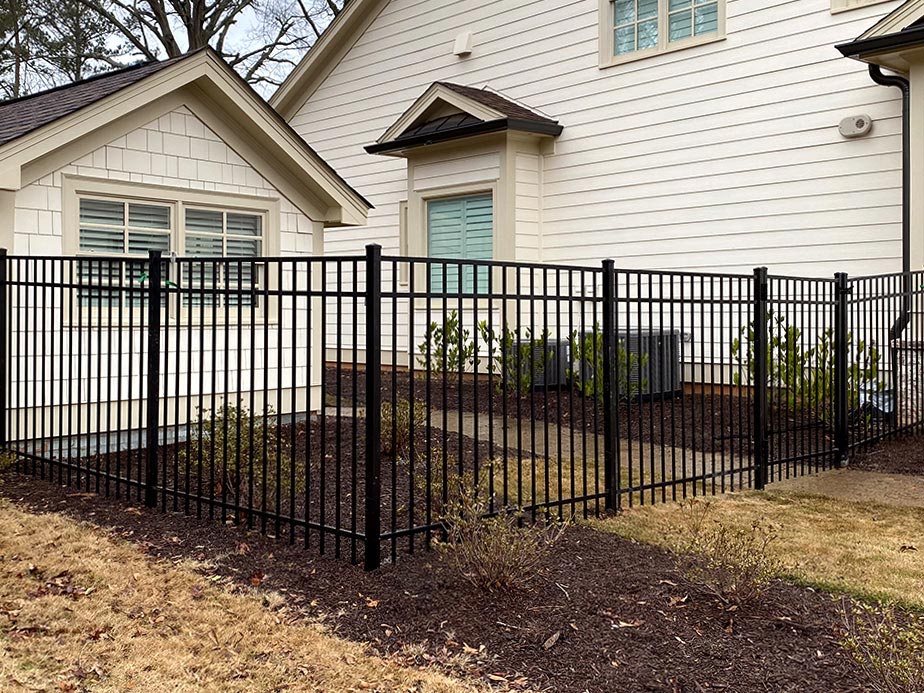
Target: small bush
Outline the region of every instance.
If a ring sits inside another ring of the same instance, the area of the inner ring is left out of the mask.
[[[565,524],[535,525],[522,523],[522,512],[508,508],[493,516],[488,516],[491,506],[491,495],[482,483],[472,483],[470,479],[456,477],[455,490],[449,494],[450,502],[442,519],[446,528],[447,538],[439,547],[448,565],[463,578],[479,589],[489,591],[526,588],[539,573],[542,562],[564,530]]]
[[[17,454],[11,451],[0,452],[0,472],[8,470],[14,466],[18,459]]]
[[[712,516],[712,502],[690,501],[682,506],[682,520],[676,530],[678,534],[675,544],[680,552],[691,557],[685,569],[686,578],[727,604],[744,605],[760,598],[771,581],[781,570],[781,563],[769,554],[768,547],[778,538],[774,526],[756,520],[746,527],[730,527]]]
[[[426,512],[428,496],[432,516],[437,519],[442,519],[447,509],[455,500],[452,496],[461,486],[471,486],[471,475],[465,475],[466,479],[462,480],[455,457],[451,454],[444,456],[441,448],[435,446],[429,449],[429,458],[430,472],[428,481],[427,466],[428,450],[421,450],[416,453],[416,463],[413,470],[413,488],[415,508],[422,514]],[[444,476],[444,458],[446,471]]]
[[[464,370],[473,364],[476,356],[474,343],[470,330],[462,327],[456,310],[450,312],[441,325],[434,321],[430,323],[424,338],[418,347],[419,354],[418,361],[421,367],[428,368],[435,373],[457,373],[460,369]]]
[[[485,320],[478,324],[479,333],[485,345],[489,362],[489,367],[496,376],[496,387],[499,391],[504,388],[526,394],[531,391],[537,378],[545,373],[546,368],[552,364],[555,354],[549,345],[549,332],[545,329],[539,336],[534,338],[529,327],[525,328],[521,337],[519,329],[513,330],[505,326],[497,335]]]
[[[604,390],[604,360],[603,333],[599,324],[595,324],[591,333],[581,334],[576,331],[572,333],[569,339],[572,363],[569,373],[572,382],[585,397],[594,397],[602,402]],[[615,384],[618,401],[628,401],[639,395],[647,386],[647,379],[643,377],[649,359],[648,354],[639,355],[626,350],[625,340],[618,340],[616,346],[616,357]]]
[[[398,402],[396,406],[389,402],[383,402],[381,409],[381,453],[397,459],[402,459],[406,457],[409,451],[412,433],[411,428],[411,406],[409,402],[403,400]],[[415,423],[420,423],[420,419],[415,419]]]
[[[828,426],[833,426],[834,418],[835,365],[837,346],[832,328],[823,330],[813,337],[798,327],[789,324],[784,315],[774,315],[771,310],[768,315],[766,364],[768,395],[773,401],[784,402],[790,409],[802,406],[816,412]],[[881,370],[882,355],[875,343],[862,340],[855,341],[852,333],[848,333],[845,348],[848,354],[847,387],[848,406],[851,412],[860,409],[862,394],[882,391]],[[752,323],[741,328],[739,336],[733,339],[731,346],[732,355],[738,367],[732,378],[735,385],[753,384],[755,369],[755,335]]]
[[[919,693],[924,690],[924,617],[910,613],[899,616],[892,607],[878,609],[865,604],[849,603],[845,600],[841,605],[846,635],[841,644],[851,656],[861,676],[873,691],[881,693]]]
[[[292,470],[292,463],[285,451],[288,441],[284,439],[278,446],[280,434],[278,426],[267,419],[275,414],[272,408],[268,409],[265,416],[253,416],[246,407],[225,405],[215,411],[203,410],[198,419],[190,423],[189,451],[182,444],[179,451],[180,460],[191,467],[198,468],[200,458],[204,476],[208,476],[206,471],[211,464],[215,474],[212,493],[217,496],[223,494],[240,499],[249,486],[252,469],[255,496],[261,496],[265,458],[267,479],[266,487],[267,503],[275,502],[276,494],[287,488]],[[296,489],[303,489],[304,480],[297,474]],[[277,466],[280,478],[276,478]]]

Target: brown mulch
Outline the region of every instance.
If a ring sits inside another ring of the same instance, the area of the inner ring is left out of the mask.
[[[341,636],[370,643],[376,650],[410,662],[436,664],[510,688],[568,692],[653,691],[803,691],[861,691],[846,657],[837,645],[839,619],[833,597],[779,582],[759,605],[732,612],[685,582],[671,554],[580,526],[569,530],[544,563],[542,576],[529,591],[485,596],[459,579],[432,553],[399,556],[399,563],[369,574],[347,564],[239,529],[176,514],[149,511],[8,472],[0,485],[3,494],[38,511],[62,511],[109,528],[154,556],[170,559],[184,557],[214,561],[217,567],[209,570],[245,590],[256,584],[284,595],[308,617],[324,617],[325,624]]]
[[[917,435],[879,442],[868,448],[857,452],[850,462],[852,468],[870,471],[894,474],[924,475],[924,435]]]
[[[489,380],[486,374],[466,374],[461,379],[457,373],[431,373],[429,379],[425,372],[415,371],[413,381],[409,371],[384,367],[381,373],[381,397],[383,402],[410,401],[413,383],[413,398],[433,410],[476,412],[513,422],[512,431],[518,424],[528,437],[534,429],[541,436],[545,423],[601,435],[604,430],[602,402],[592,396],[584,396],[579,389],[566,386],[524,393],[497,388],[497,377]],[[748,456],[751,452],[753,402],[750,396],[740,396],[731,390],[711,392],[700,390],[619,402],[615,420],[618,438],[735,457]],[[833,435],[812,413],[774,400],[768,407],[772,459],[790,459],[833,450]],[[365,407],[365,369],[355,370],[328,366],[325,373],[325,400],[328,405],[340,404],[343,408]]]

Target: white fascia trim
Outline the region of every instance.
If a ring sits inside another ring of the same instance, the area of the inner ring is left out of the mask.
[[[348,52],[352,46],[371,24],[390,0],[350,0],[288,76],[271,97],[268,103],[288,122],[296,112],[310,97]]]
[[[234,116],[235,109],[239,111],[238,120],[278,160],[288,161],[296,173],[293,186],[308,193],[316,209],[314,216],[328,225],[362,225],[366,223],[368,205],[287,127],[282,124],[269,106],[242,84],[221,59],[209,51],[202,51],[187,58],[75,113],[53,122],[0,148],[0,189],[17,190],[23,185],[22,171],[25,166],[68,145],[103,129],[121,118],[127,118],[160,99],[172,101],[184,94],[199,94],[202,106],[198,115],[202,116],[202,108],[215,112],[210,127],[228,136],[230,127],[220,116]],[[261,156],[251,156],[249,163],[268,179],[277,179],[282,172],[268,169]]]
[[[860,40],[884,36],[901,31],[911,24],[924,16],[924,0],[909,0],[888,14],[856,39]]]

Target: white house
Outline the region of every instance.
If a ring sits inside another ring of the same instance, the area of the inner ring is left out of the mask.
[[[325,238],[326,253],[358,252],[369,241],[381,242],[386,252],[418,255],[458,253],[465,257],[597,265],[608,256],[620,267],[743,272],[764,264],[775,273],[830,277],[836,270],[865,275],[902,269],[902,92],[875,84],[864,64],[846,58],[835,47],[861,37],[902,36],[898,47],[866,42],[843,48],[846,54],[902,71],[911,78],[911,190],[919,192],[924,170],[924,53],[917,23],[924,15],[924,2],[887,0],[399,0],[352,0],[271,100],[275,109],[375,206],[365,228],[332,230]],[[915,192],[908,263],[924,266],[924,195]],[[465,238],[453,246],[433,226],[451,215]],[[463,217],[466,204],[483,209],[471,230]],[[485,209],[492,213],[491,243],[485,243]]]
[[[65,434],[58,406],[79,403],[85,411],[81,424],[68,424],[67,433],[111,428],[118,416],[134,417],[133,428],[144,422],[141,382],[145,366],[139,349],[145,334],[137,300],[99,290],[96,299],[50,288],[78,278],[88,284],[138,286],[144,264],[106,263],[108,258],[145,260],[150,249],[190,257],[315,256],[321,254],[327,228],[365,224],[369,205],[214,52],[206,49],[167,61],[139,65],[0,104],[0,245],[21,258],[8,266],[12,278],[26,283],[10,289],[9,352],[11,435],[41,439]],[[235,330],[213,327],[203,336],[184,316],[187,304],[176,303],[164,322],[162,366],[175,375],[161,382],[166,424],[195,416],[196,408],[217,408],[234,393],[261,391],[255,408],[282,401],[281,368],[286,365],[284,408],[305,411],[310,379],[317,411],[322,364],[296,360],[295,350],[307,351],[308,338],[319,353],[320,315],[313,313],[309,324],[306,301],[300,298],[245,320],[264,329],[270,349]],[[261,288],[291,286],[293,271],[287,268],[275,277],[256,279]],[[41,261],[64,255],[81,257],[75,265]],[[215,276],[217,290],[232,283],[228,276]],[[105,414],[89,415],[96,403],[108,405]],[[205,310],[195,325],[214,322]],[[195,276],[172,280],[195,284]],[[223,397],[196,399],[203,392]],[[218,325],[225,309],[214,316]],[[249,274],[239,281],[254,282]]]

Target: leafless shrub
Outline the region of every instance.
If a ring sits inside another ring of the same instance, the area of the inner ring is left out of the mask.
[[[532,524],[523,522],[522,512],[507,507],[497,514],[491,515],[491,492],[484,483],[476,482],[465,474],[450,481],[453,487],[443,519],[447,534],[446,541],[439,546],[447,563],[459,575],[479,589],[487,591],[526,588],[539,573],[542,562],[564,531],[566,524]]]
[[[5,471],[13,467],[19,457],[14,452],[10,451],[5,451],[0,453],[0,471]]]
[[[382,403],[381,410],[381,450],[382,454],[401,459],[405,458],[409,452],[411,437],[411,407],[409,402],[402,400],[395,405],[387,401]]]
[[[681,511],[682,521],[678,524],[676,545],[681,554],[689,557],[685,569],[686,578],[727,604],[742,605],[755,601],[763,595],[770,582],[781,570],[781,563],[767,550],[778,537],[775,527],[763,521],[755,520],[746,526],[731,526],[714,517],[712,502],[694,500],[683,504]]]
[[[875,607],[850,601],[845,599],[841,608],[846,635],[841,644],[851,656],[860,675],[872,690],[878,693],[919,693],[924,690],[924,617],[910,613],[899,613],[892,607]]]

